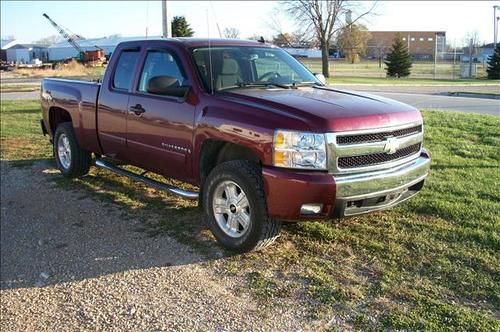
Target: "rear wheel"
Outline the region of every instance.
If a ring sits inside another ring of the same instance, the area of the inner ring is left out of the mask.
[[[273,243],[279,234],[281,223],[268,216],[260,169],[256,164],[248,161],[229,161],[216,166],[209,175],[205,182],[203,190],[203,205],[205,218],[212,232],[218,241],[225,247],[232,250],[243,252],[261,249]]]
[[[72,123],[68,122],[60,124],[57,128],[54,136],[53,145],[53,150],[57,167],[65,177],[73,178],[82,176],[88,173],[91,163],[91,153],[81,148],[76,139],[73,128]]]

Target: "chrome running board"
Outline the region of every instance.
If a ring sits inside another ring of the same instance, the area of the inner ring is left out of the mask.
[[[122,176],[130,178],[136,181],[142,182],[152,187],[169,192],[169,193],[180,196],[186,199],[197,200],[200,195],[196,192],[186,191],[182,189],[163,183],[157,181],[146,177],[123,169],[106,162],[101,159],[97,159],[95,163],[96,166],[110,171]]]

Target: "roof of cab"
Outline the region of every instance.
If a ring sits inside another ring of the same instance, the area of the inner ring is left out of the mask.
[[[214,38],[209,38],[175,37],[177,38],[165,38],[145,39],[119,43],[122,44],[135,44],[143,42],[162,41],[183,45],[188,48],[195,47],[221,46],[242,46],[265,47],[277,47],[265,42],[263,43],[259,41],[253,40],[228,39]]]

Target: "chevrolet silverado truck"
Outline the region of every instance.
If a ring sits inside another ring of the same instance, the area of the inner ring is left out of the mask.
[[[262,42],[254,41],[175,38],[125,42],[118,45],[111,58],[101,83],[56,79],[44,79],[41,86],[42,132],[50,136],[57,166],[65,177],[84,176],[92,165],[102,168],[198,202],[210,230],[224,247],[238,251],[256,250],[271,244],[278,236],[282,222],[353,216],[392,207],[413,196],[422,188],[430,166],[430,156],[423,146],[423,122],[419,110],[392,100],[350,91],[338,90],[325,84],[322,75],[314,74],[282,49]],[[194,185],[199,191],[190,191],[147,177],[146,171]],[[120,166],[126,164],[144,169],[144,173],[134,173]]]

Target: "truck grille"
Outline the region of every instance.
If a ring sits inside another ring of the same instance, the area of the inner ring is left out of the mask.
[[[423,133],[424,129],[421,122],[417,122],[409,124],[387,128],[374,129],[345,132],[339,132],[327,133],[326,137],[328,149],[328,166],[329,172],[334,174],[368,172],[386,169],[396,167],[419,157],[423,142]]]
[[[375,142],[384,140],[387,137],[402,137],[422,132],[422,125],[417,126],[393,131],[386,131],[378,133],[374,133],[354,135],[338,136],[336,137],[337,144],[355,144]]]
[[[375,165],[398,160],[412,155],[420,151],[421,147],[420,143],[412,145],[399,150],[393,154],[381,153],[372,154],[356,156],[342,157],[338,158],[338,167],[346,169],[351,168],[355,168]]]

